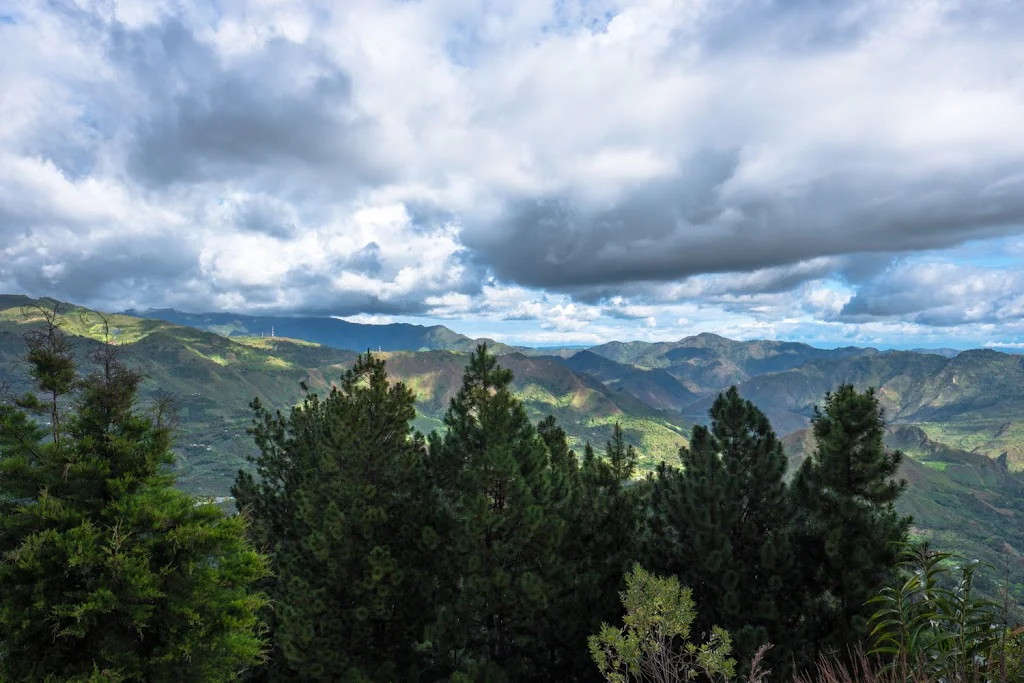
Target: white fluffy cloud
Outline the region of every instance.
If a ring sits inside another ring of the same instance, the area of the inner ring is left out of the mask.
[[[1020,240],[1024,208],[1024,6],[995,0],[764,3],[757,0],[529,0],[498,5],[471,0],[364,0],[74,1],[52,4],[0,0],[0,286],[110,308],[157,306],[328,314],[376,320],[415,316],[465,323],[511,340],[580,343],[613,338],[667,339],[706,329],[742,337],[771,336],[856,343],[1014,343],[1023,311]]]

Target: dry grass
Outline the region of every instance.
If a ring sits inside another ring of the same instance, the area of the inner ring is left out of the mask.
[[[747,679],[746,683],[763,683],[771,675],[771,670],[762,668],[763,659],[765,655],[774,645],[768,644],[763,644],[755,653],[751,662],[751,671]]]
[[[1004,672],[1000,672],[998,666],[991,666],[989,671],[976,670],[965,677],[959,676],[947,678],[928,673],[928,669],[923,662],[910,662],[904,656],[892,664],[867,655],[861,650],[857,650],[848,662],[835,657],[822,657],[812,671],[797,675],[794,679],[794,683],[984,683],[992,682],[1010,683]]]

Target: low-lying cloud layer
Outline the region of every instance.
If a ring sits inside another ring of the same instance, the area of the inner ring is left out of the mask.
[[[526,0],[498,5],[476,1],[322,0],[0,2],[0,290],[55,296],[110,309],[151,306],[451,321],[455,328],[521,342],[588,342],[616,338],[670,339],[705,329],[735,336],[901,345],[1019,343],[1024,307],[1024,83],[1024,5],[996,0],[934,0],[908,3],[738,0]]]

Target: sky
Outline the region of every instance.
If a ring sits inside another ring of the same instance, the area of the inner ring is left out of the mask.
[[[50,296],[106,310],[174,307],[181,310],[336,316],[359,322],[444,324],[459,332],[523,345],[592,344],[614,339],[670,340],[705,331],[740,339],[784,339],[827,345],[1024,349],[1024,2],[1013,0],[242,0],[0,0],[0,292]]]

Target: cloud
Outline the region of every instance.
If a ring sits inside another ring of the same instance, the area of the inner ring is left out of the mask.
[[[116,25],[108,38],[107,56],[119,75],[133,85],[138,102],[137,121],[132,137],[126,141],[129,169],[135,179],[153,186],[250,177],[271,183],[321,182],[327,176],[335,191],[372,179],[373,150],[365,144],[371,122],[363,119],[353,105],[350,77],[315,48],[275,36],[252,51],[227,56],[218,51],[216,44],[203,43],[184,25],[171,22],[132,31]]]
[[[995,0],[908,3],[732,0],[525,0],[516,3],[264,0],[18,4],[1,11],[0,40],[7,48],[0,76],[0,283],[9,288],[112,308],[171,306],[186,308],[476,320],[515,335],[670,338],[696,331],[868,340],[933,334],[995,342],[1012,333],[1022,311],[1019,236],[1024,219],[1024,6]]]
[[[852,321],[880,319],[904,319],[931,326],[952,326],[970,323],[1001,323],[1007,321],[1019,321],[1024,315],[1024,274],[1018,269],[986,268],[972,265],[949,263],[900,263],[876,278],[865,283],[840,311],[840,318]]]
[[[937,4],[864,5],[852,13],[824,3],[794,3],[802,12],[781,11],[765,21],[779,20],[782,28],[768,29],[743,11],[764,3],[724,3],[695,17],[666,6],[661,32],[645,21],[653,10],[634,7],[614,18],[606,33],[541,44],[550,69],[534,85],[536,99],[559,101],[557,114],[543,107],[533,116],[549,115],[546,128],[579,145],[569,150],[560,138],[547,151],[547,166],[562,167],[549,188],[505,199],[498,221],[468,223],[464,239],[504,278],[538,287],[569,288],[643,280],[670,281],[702,273],[758,270],[841,254],[889,253],[955,245],[967,240],[1018,231],[1024,214],[1024,199],[1008,190],[1019,173],[1021,116],[1024,112],[1019,46],[1007,62],[1003,50],[1012,33]],[[645,151],[669,159],[642,182],[608,171],[603,179],[612,189],[591,195],[602,179],[575,173],[567,161],[592,145],[632,145],[634,157]],[[603,80],[570,83],[574,49],[610,68]],[[994,24],[1001,6],[987,4],[980,8]],[[656,103],[642,95],[654,85],[664,89]],[[671,118],[651,126],[652,107]],[[612,54],[640,60],[611,65]],[[723,39],[732,34],[749,36],[749,43]],[[1019,11],[998,19],[1020,23]],[[812,38],[786,43],[801,34]]]

